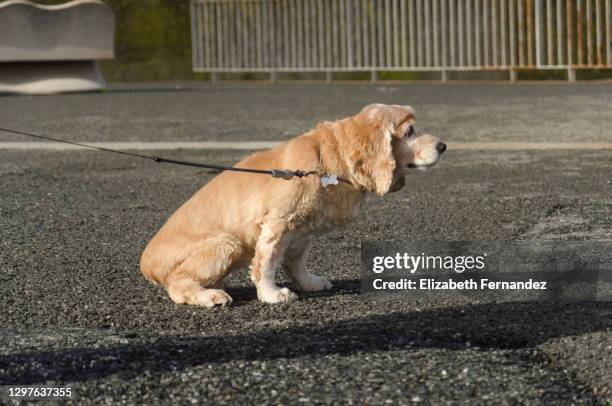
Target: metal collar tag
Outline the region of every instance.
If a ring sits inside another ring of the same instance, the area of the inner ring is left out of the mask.
[[[326,188],[329,185],[337,185],[339,184],[338,180],[337,175],[325,175],[320,177],[321,181],[322,187]]]

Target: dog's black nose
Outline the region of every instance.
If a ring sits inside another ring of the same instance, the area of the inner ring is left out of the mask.
[[[446,150],[447,146],[446,144],[442,142],[438,142],[438,144],[436,146],[437,151],[441,154]]]

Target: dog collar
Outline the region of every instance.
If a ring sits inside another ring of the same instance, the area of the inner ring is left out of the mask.
[[[319,162],[317,167],[316,172],[320,178],[322,187],[325,188],[330,185],[338,185],[340,181],[346,183],[352,186],[351,182],[343,178],[337,176],[337,174],[331,174],[326,172],[323,168],[323,143],[321,143],[319,149]]]

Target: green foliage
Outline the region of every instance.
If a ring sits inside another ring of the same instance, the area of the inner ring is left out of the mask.
[[[101,65],[106,79],[110,81],[184,80],[193,79],[191,61],[190,0],[104,0],[115,11],[116,21],[116,31],[115,44],[116,58],[111,61],[103,61]],[[42,4],[58,4],[67,2],[56,0],[36,0]]]

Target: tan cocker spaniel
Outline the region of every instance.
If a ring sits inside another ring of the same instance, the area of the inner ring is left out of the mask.
[[[374,104],[366,106],[358,115],[333,122],[323,122],[313,130],[269,150],[253,154],[238,163],[236,167],[262,169],[316,170],[318,174],[285,180],[266,175],[224,171],[203,187],[174,213],[144,250],[141,260],[141,269],[146,278],[165,287],[174,302],[210,307],[230,304],[233,300],[223,289],[223,280],[232,270],[249,267],[259,300],[268,303],[288,302],[297,299],[297,295],[287,288],[280,288],[275,282],[276,267],[281,266],[290,277],[296,289],[303,291],[315,291],[331,288],[331,284],[326,278],[309,273],[305,263],[306,254],[315,236],[345,225],[355,219],[367,192],[381,195],[401,189],[405,182],[404,176],[412,169],[433,166],[439,159],[447,146],[438,139],[415,129],[415,111],[409,106]],[[335,175],[339,181],[336,185],[331,177],[322,175]]]

